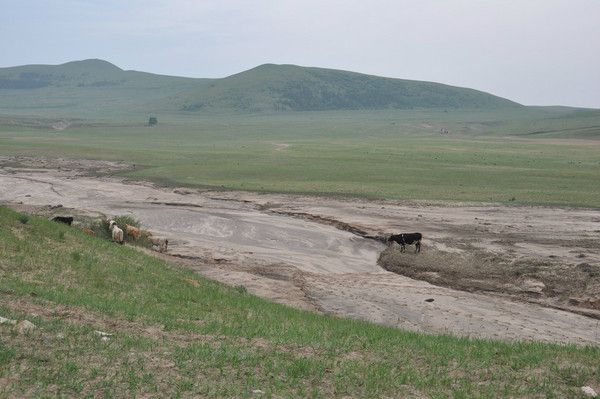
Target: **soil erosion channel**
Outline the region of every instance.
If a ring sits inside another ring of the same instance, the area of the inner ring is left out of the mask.
[[[169,239],[169,255],[206,276],[233,285],[242,284],[255,294],[293,306],[361,319],[409,330],[477,337],[600,344],[598,320],[582,315],[498,296],[455,290],[385,271],[377,265],[377,259],[385,245],[341,229],[339,224],[348,223],[375,234],[389,233],[399,226],[409,226],[409,230],[424,229],[424,222],[409,224],[419,213],[424,219],[464,212],[463,208],[399,204],[389,202],[351,201],[284,195],[157,188],[150,184],[128,182],[119,178],[87,176],[83,167],[66,169],[50,168],[46,164],[44,169],[29,167],[0,167],[0,202],[15,206],[58,205],[91,214],[100,212],[109,215],[131,214],[142,222],[143,226]],[[425,242],[424,250],[444,246],[441,233],[432,227],[425,234],[434,239]]]

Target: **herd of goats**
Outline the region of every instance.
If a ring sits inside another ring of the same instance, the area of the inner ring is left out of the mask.
[[[158,250],[160,252],[166,252],[168,247],[168,239],[161,239],[153,237],[149,231],[143,231],[144,235],[152,244],[154,249]],[[111,233],[112,239],[115,242],[122,244],[124,243],[124,231],[117,224],[114,220],[109,220],[108,223],[109,229]],[[136,241],[140,239],[142,235],[142,231],[140,228],[127,224],[124,225],[126,233]]]
[[[169,240],[165,238],[155,238],[150,231],[144,230],[129,224],[124,224],[124,230],[118,226],[116,221],[112,220],[107,221],[109,231],[110,231],[112,240],[117,243],[124,244],[125,240],[125,233],[134,241],[138,241],[143,237],[149,241],[152,245],[152,249],[153,249],[159,252],[167,252]],[[69,216],[56,216],[51,219],[56,222],[58,222],[66,224],[70,226],[73,222],[73,217]],[[96,233],[88,227],[81,227],[80,230],[88,236],[96,236]]]

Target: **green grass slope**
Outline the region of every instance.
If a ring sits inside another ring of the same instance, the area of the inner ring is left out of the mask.
[[[207,80],[158,75],[134,71],[125,71],[108,62],[100,60],[84,60],[58,65],[30,65],[0,69],[0,113],[11,115],[33,115],[51,117],[68,117],[102,119],[121,119],[131,114],[142,118],[145,114],[170,111],[177,111],[177,97],[191,88],[202,87]]]
[[[221,108],[255,111],[312,111],[366,109],[458,108],[488,109],[521,107],[517,103],[479,91],[436,83],[386,78],[339,70],[283,65],[266,64],[226,78],[213,81],[209,87],[197,92],[190,99],[186,109]]]
[[[33,217],[27,217],[0,207],[0,315],[11,319],[32,321],[37,328],[28,334],[18,334],[10,324],[0,324],[0,397],[253,397],[259,389],[262,397],[513,397],[578,397],[582,384],[597,387],[600,380],[600,348],[549,345],[538,343],[510,343],[417,334],[361,322],[310,313],[271,303],[246,293],[244,289],[232,288],[200,278],[190,271],[177,268],[128,247],[84,235],[74,228]],[[103,341],[95,331],[113,334]]]
[[[0,89],[24,90],[48,87],[77,87],[81,89],[97,87],[135,87],[140,88],[156,86],[160,87],[183,82],[196,80],[192,79],[152,74],[134,71],[125,71],[107,61],[96,59],[91,59],[80,61],[74,61],[59,65],[29,65],[5,68],[0,68]]]
[[[479,91],[435,83],[386,78],[330,69],[268,64],[222,79],[197,79],[157,75],[134,71],[125,71],[110,63],[100,60],[84,60],[58,65],[30,65],[0,69],[0,113],[64,117],[101,117],[109,112],[112,116],[144,112],[148,113],[189,111],[230,112],[317,111],[330,110],[441,108],[501,109],[521,107],[514,102]]]

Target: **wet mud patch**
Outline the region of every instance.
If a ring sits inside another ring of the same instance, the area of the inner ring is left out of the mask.
[[[600,269],[600,265],[587,263],[569,264],[554,258],[545,259],[524,257],[515,259],[509,254],[505,255],[478,250],[458,252],[448,252],[430,248],[418,254],[408,251],[403,254],[395,244],[383,251],[378,260],[379,265],[389,271],[412,278],[426,281],[436,285],[471,292],[487,292],[515,297],[524,300],[538,302],[555,307],[564,308],[579,307],[591,311],[584,314],[600,319],[600,312],[593,312],[600,309]]]

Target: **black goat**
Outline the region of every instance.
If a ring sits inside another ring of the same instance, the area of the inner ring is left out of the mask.
[[[73,221],[73,217],[69,216],[56,216],[51,219],[51,220],[55,222],[63,223],[69,225],[70,227]]]

